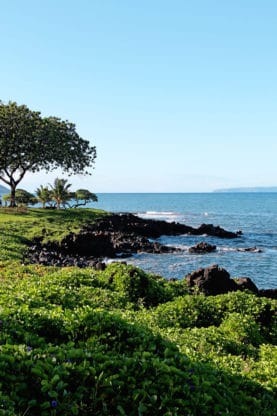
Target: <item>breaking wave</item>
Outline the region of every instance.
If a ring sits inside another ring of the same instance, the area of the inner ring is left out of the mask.
[[[161,219],[167,221],[173,221],[181,218],[181,215],[175,212],[171,211],[148,211],[144,212],[138,212],[137,215],[142,218],[147,219]]]

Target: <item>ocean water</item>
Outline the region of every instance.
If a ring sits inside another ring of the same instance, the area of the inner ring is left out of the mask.
[[[250,277],[259,288],[273,288],[277,286],[277,193],[142,193],[136,194],[116,193],[114,194],[98,194],[98,203],[91,206],[114,212],[132,212],[143,218],[162,219],[170,222],[174,221],[197,227],[203,223],[218,225],[228,230],[233,231],[241,230],[244,234],[236,239],[220,239],[215,237],[182,235],[178,236],[163,236],[157,240],[162,244],[180,247],[183,251],[172,254],[138,254],[126,260],[127,262],[138,266],[146,271],[161,275],[167,278],[174,277],[180,279],[189,273],[198,268],[216,264],[226,269],[232,277]],[[187,248],[201,241],[205,241],[217,246],[216,252],[203,255],[189,253]],[[240,248],[257,247],[262,252],[240,252]]]

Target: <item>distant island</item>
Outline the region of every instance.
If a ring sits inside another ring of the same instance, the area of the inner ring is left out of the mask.
[[[244,187],[234,188],[218,189],[213,191],[213,192],[218,193],[232,193],[239,192],[251,192],[255,193],[260,192],[269,192],[269,193],[273,192],[277,192],[277,186],[272,186],[274,187]]]

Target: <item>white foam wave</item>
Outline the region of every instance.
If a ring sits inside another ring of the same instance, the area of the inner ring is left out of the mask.
[[[156,216],[156,215],[163,216],[163,215],[168,216],[172,216],[170,215],[176,216],[177,214],[176,212],[168,211],[145,211],[147,212],[139,213],[139,215],[143,215]]]
[[[183,251],[188,251],[191,246],[189,245],[179,244],[175,244],[177,245],[172,246],[174,245],[167,245],[173,247],[174,247],[178,249],[185,250]]]
[[[219,247],[218,249],[219,251],[228,252],[236,252],[237,250],[236,248],[228,247]]]
[[[265,250],[263,248],[263,250],[259,248],[254,247],[250,248],[240,247],[221,247],[217,249],[219,250],[217,251],[230,252],[234,252],[251,253],[259,253]]]
[[[147,219],[164,219],[162,220],[172,221],[177,219],[180,218],[180,214],[177,213],[172,211],[147,211],[145,212],[138,212],[137,215],[142,218]]]

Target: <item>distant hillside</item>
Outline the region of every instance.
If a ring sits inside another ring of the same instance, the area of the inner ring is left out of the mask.
[[[0,194],[9,193],[9,189],[1,185],[0,186]]]
[[[233,192],[277,192],[277,186],[273,186],[275,187],[249,187],[233,188],[219,189],[212,191],[215,192],[219,192],[217,193],[226,192],[224,193]]]

